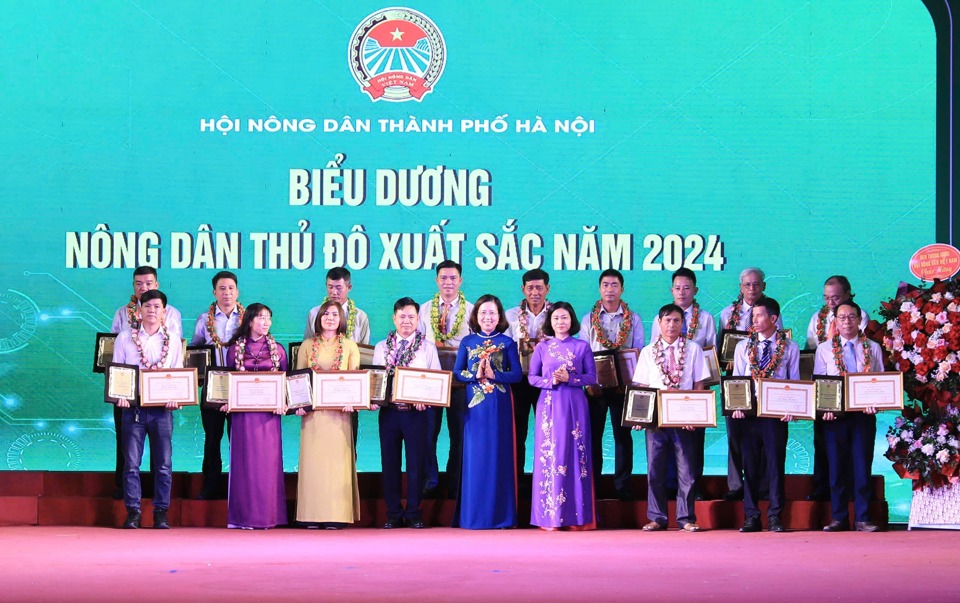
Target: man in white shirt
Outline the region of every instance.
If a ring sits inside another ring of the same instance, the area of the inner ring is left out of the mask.
[[[473,310],[473,304],[468,302],[460,289],[462,284],[462,266],[453,260],[445,260],[436,266],[437,293],[432,298],[421,305],[419,314],[420,322],[419,329],[431,343],[435,344],[440,351],[453,351],[452,360],[463,338],[470,333],[469,318]],[[446,412],[447,426],[450,446],[446,469],[448,495],[455,499],[459,491],[463,430],[463,419],[466,408],[466,390],[455,379],[451,394],[451,403]],[[439,490],[439,465],[436,451],[442,424],[443,408],[432,407],[427,410],[430,422],[430,446],[427,453],[427,464],[425,482],[425,490],[428,495],[433,495]],[[452,370],[452,363],[445,369]]]
[[[426,528],[422,516],[421,503],[427,452],[429,445],[429,420],[425,405],[385,402],[381,407],[378,415],[382,469],[382,484],[388,519],[383,527],[387,529],[399,528],[405,525],[415,528]],[[397,367],[405,367],[436,370],[441,369],[436,346],[417,330],[419,306],[412,298],[406,297],[395,302],[393,319],[396,329],[375,346],[373,364],[386,367],[391,376]],[[401,470],[402,446],[406,451],[407,485],[406,508],[401,503]]]
[[[872,490],[871,471],[876,434],[876,409],[871,407],[862,412],[848,412],[842,418],[826,412],[822,420],[828,461],[832,516],[832,522],[823,529],[829,533],[850,530],[848,502],[850,498],[850,478],[852,473],[855,514],[855,530],[873,532],[879,527],[869,521],[869,504]],[[865,337],[859,327],[864,313],[857,304],[848,300],[840,303],[834,308],[838,333],[818,346],[815,357],[814,375],[843,375],[847,373],[883,372],[882,352],[879,344]]]
[[[643,526],[643,531],[659,531],[667,528],[667,463],[669,457],[674,457],[677,468],[678,487],[676,515],[678,528],[689,533],[702,530],[696,523],[695,504],[695,491],[698,459],[702,456],[702,438],[697,436],[704,428],[659,428],[653,426],[645,430],[648,467],[648,524]],[[683,335],[684,314],[682,308],[675,304],[668,304],[659,309],[657,322],[661,332],[640,354],[632,381],[642,386],[665,390],[701,390],[702,382],[710,376],[700,346]]]
[[[370,344],[370,328],[369,319],[366,313],[356,306],[355,302],[348,297],[352,289],[351,274],[348,269],[341,267],[336,267],[329,270],[326,276],[326,297],[323,301],[336,301],[342,306],[347,314],[347,338],[359,344]],[[309,310],[304,335],[305,340],[315,336],[314,328],[317,315],[321,306],[317,305]]]

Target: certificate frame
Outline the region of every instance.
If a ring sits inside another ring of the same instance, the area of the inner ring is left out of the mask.
[[[313,387],[313,377],[314,371],[310,368],[291,370],[286,372],[285,391],[286,397],[285,402],[286,414],[293,414],[299,409],[312,410],[314,398]],[[306,399],[301,399],[296,402],[291,403],[297,392],[301,391],[302,387],[306,387],[307,391]],[[307,383],[300,383],[304,381]]]
[[[814,368],[816,349],[811,350],[801,350],[799,354],[799,374],[800,380],[807,381],[813,380],[814,372]]]
[[[104,402],[116,405],[119,398],[123,397],[129,401],[131,407],[139,405],[139,373],[140,367],[136,365],[110,362],[104,369]],[[113,380],[115,374],[122,372],[129,376],[131,380],[132,392],[123,392],[115,391]],[[132,395],[121,395],[121,393],[129,393]]]
[[[367,370],[370,374],[370,396],[371,404],[381,404],[388,401],[388,394],[391,377],[386,366],[369,364],[369,365],[361,364],[360,369]]]
[[[118,335],[114,333],[98,332],[96,334],[93,358],[93,367],[92,369],[94,373],[104,373],[108,364],[112,364],[113,353]]]
[[[438,358],[441,366],[441,370],[453,372],[455,367],[457,355],[457,348],[438,347]]]
[[[708,387],[721,384],[722,373],[719,361],[718,352],[716,346],[710,346],[703,349],[704,360],[710,374],[708,378],[702,382],[703,387]]]
[[[233,413],[242,412],[264,412],[279,413],[283,412],[286,402],[286,388],[285,383],[286,375],[285,371],[230,371],[229,376],[229,395],[227,403],[227,412]],[[267,398],[254,400],[243,400],[243,390],[249,387],[259,387]]]
[[[617,372],[618,386],[628,385],[632,383],[639,357],[640,350],[633,348],[623,348],[615,351],[616,368]]]
[[[375,346],[357,342],[360,358],[359,364],[363,367],[365,365],[372,365],[374,356]]]
[[[203,385],[205,381],[207,370],[216,364],[216,347],[212,345],[198,345],[194,346],[188,345],[183,360],[185,368],[196,367],[198,374],[198,384]]]
[[[666,428],[689,427],[704,428],[717,426],[716,409],[716,390],[660,390],[657,403],[658,411],[658,426]]]
[[[644,428],[656,426],[658,414],[658,395],[660,390],[653,388],[629,385],[625,389],[623,409],[621,420],[621,427],[640,427]]]
[[[619,386],[617,361],[615,350],[604,350],[593,353],[595,363],[597,378],[597,385],[603,389],[615,388]]]
[[[297,361],[303,341],[298,341],[287,344],[287,348],[288,367],[297,367]]]
[[[546,339],[545,337],[524,337],[526,338],[521,338],[517,341],[518,347],[518,353],[520,358],[522,374],[527,375],[529,374],[530,361],[534,350],[538,344]]]
[[[833,413],[836,418],[843,417],[845,404],[844,397],[844,379],[842,376],[819,374],[812,374],[811,379],[815,384],[815,402],[817,413],[817,418],[821,419],[825,413]]]
[[[332,370],[330,371],[315,371],[313,377],[314,410],[321,410],[342,409],[348,406],[356,410],[361,409],[370,409],[371,399],[370,374],[368,370]],[[341,396],[345,388],[351,388],[358,397],[356,403],[345,402],[336,396]]]
[[[452,372],[443,370],[423,369],[416,369],[408,367],[396,367],[393,377],[393,390],[391,394],[391,402],[402,404],[421,404],[440,407],[449,407],[453,377]],[[430,387],[434,389],[433,395],[428,395],[422,384],[418,384],[417,380],[427,380]]]
[[[845,391],[845,410],[849,412],[861,412],[870,407],[880,410],[900,410],[904,409],[903,372],[896,371],[891,372],[849,373],[845,377],[844,385]],[[883,399],[878,403],[875,398],[876,394],[872,392],[869,399],[865,398],[867,386],[875,391],[878,386],[888,390],[885,394]]]
[[[204,390],[205,396],[201,407],[208,409],[218,409],[223,405],[228,403],[229,395],[229,376],[231,371],[225,369],[221,367],[209,367],[207,372]]]
[[[139,372],[140,380],[139,386],[140,400],[140,407],[164,407],[171,402],[175,403],[180,407],[198,405],[197,386],[197,368],[171,368],[169,369],[144,369]]]
[[[720,351],[719,356],[719,360],[725,364],[734,362],[735,351],[736,345],[741,341],[749,338],[750,332],[746,331],[722,329],[720,333],[719,340],[719,345]]]
[[[760,378],[757,385],[757,417],[778,419],[788,415],[798,419],[814,420],[816,416],[815,391],[815,383],[811,381]],[[793,402],[804,404],[802,409],[788,408],[783,400],[784,397],[791,397]]]
[[[741,411],[745,416],[752,417],[756,416],[756,385],[753,379],[747,376],[721,376],[720,388],[722,405],[722,412],[724,416],[732,416],[735,411]]]

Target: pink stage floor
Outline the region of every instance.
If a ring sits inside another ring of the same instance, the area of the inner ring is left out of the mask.
[[[677,532],[645,533],[635,530],[608,530],[584,533],[546,532],[534,529],[476,532],[439,527],[420,531],[359,528],[336,531],[288,529],[245,531],[210,528],[125,531],[111,527],[0,527],[4,563],[0,564],[0,600],[5,601],[399,601],[705,601],[957,601],[956,569],[960,559],[960,542],[955,532],[820,533],[812,531],[748,534],[727,530],[690,534]]]

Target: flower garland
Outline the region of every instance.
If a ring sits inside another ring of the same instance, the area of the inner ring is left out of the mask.
[[[741,293],[732,304],[730,316],[725,327],[728,330],[738,330],[742,311],[743,301],[743,296]]]
[[[658,367],[663,383],[669,389],[678,389],[682,380],[685,360],[686,348],[685,338],[678,338],[677,342],[677,346],[679,350],[679,357],[675,359],[675,365],[672,371],[668,371],[665,353],[665,348],[669,346],[660,336],[654,348],[654,360]]]
[[[700,325],[700,306],[695,300],[692,307],[690,323],[687,328],[686,337],[687,339],[692,340],[695,338],[696,332]]]
[[[529,338],[527,323],[527,311],[528,305],[525,297],[520,303],[519,308],[520,310],[518,316],[518,331],[519,329],[521,339],[525,339]],[[541,324],[536,335],[537,339],[542,338],[543,324]],[[549,311],[551,309],[551,305],[549,301],[545,300],[545,304],[543,310]]]
[[[781,362],[785,354],[786,340],[785,334],[781,331],[777,329],[776,334],[777,341],[772,358],[765,369],[760,369],[757,349],[759,341],[759,336],[755,331],[748,339],[748,356],[750,364],[752,377],[755,379],[764,378],[771,378]]]
[[[816,335],[818,343],[822,343],[826,341],[827,337],[826,332],[827,321],[830,311],[829,306],[825,305],[819,310],[817,317],[816,330]]]
[[[602,328],[600,320],[600,312],[602,308],[601,301],[597,300],[591,312],[591,324],[594,330],[597,342],[608,349],[620,349],[626,341],[627,336],[631,329],[632,323],[632,315],[627,304],[622,299],[620,303],[623,309],[624,318],[619,327],[617,338],[615,342],[610,341],[606,336]]]
[[[898,416],[886,435],[888,446],[884,456],[892,462],[894,470],[903,478],[913,478],[913,489],[918,490],[925,486],[937,488],[960,482],[960,409],[950,404],[937,411],[931,409],[911,416]]]
[[[398,355],[393,352],[398,338],[397,331],[393,330],[388,335],[386,342],[386,354],[385,363],[389,374],[392,374],[397,366],[403,367],[407,367],[420,347],[424,339],[423,335],[419,330],[415,331],[412,343],[405,348],[402,353]]]
[[[436,293],[432,301],[431,308],[431,326],[434,336],[436,342],[443,343],[453,338],[459,333],[462,326],[465,315],[466,307],[466,301],[462,291],[458,291],[458,296],[457,301],[458,307],[452,328],[446,333],[441,333],[438,327],[439,323],[439,306],[441,302],[440,292]]]
[[[835,364],[841,375],[845,375],[848,372],[842,357],[843,354],[839,335],[835,335],[832,339],[832,351]],[[866,373],[871,372],[871,358],[869,346],[866,337],[859,333],[858,340],[861,345],[863,350],[864,366],[862,372]]]
[[[131,330],[138,330],[140,326],[139,313],[139,299],[134,295],[130,295],[130,302],[125,306],[127,312],[128,322]]]
[[[277,372],[280,368],[280,360],[275,339],[272,335],[266,333],[265,338],[269,349],[270,355],[270,359],[273,365],[272,370]],[[248,337],[239,337],[237,343],[237,347],[235,361],[236,371],[246,371],[244,364],[244,357]],[[259,351],[257,358],[259,361]]]
[[[324,370],[319,363],[319,352],[324,342],[320,334],[316,334],[313,338],[310,360],[310,364],[314,371],[320,371]],[[331,370],[340,370],[340,366],[343,358],[343,347],[344,335],[338,333],[335,340],[337,344],[335,361]]]
[[[208,335],[213,345],[217,346],[219,348],[225,345],[216,332],[215,314],[217,307],[216,301],[210,305],[207,315],[206,327]],[[244,310],[243,306],[239,302],[236,304],[239,315],[238,318],[238,324],[242,321]]]
[[[169,351],[169,341],[170,339],[168,331],[165,325],[161,324],[160,329],[163,338],[161,352],[161,356],[158,362],[154,363],[150,363],[146,358],[144,354],[143,346],[140,340],[139,333],[139,327],[135,329],[131,330],[131,336],[139,355],[141,366],[148,370],[152,370],[162,368],[166,361]]]
[[[353,300],[348,298],[346,305],[347,319],[346,332],[350,337],[354,337],[354,332],[357,316],[357,307]],[[323,303],[329,302],[329,297],[324,297]]]

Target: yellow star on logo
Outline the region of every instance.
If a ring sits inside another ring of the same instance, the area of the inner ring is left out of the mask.
[[[393,37],[393,40],[402,40],[402,37],[404,33],[398,27],[392,32],[390,32]]]

